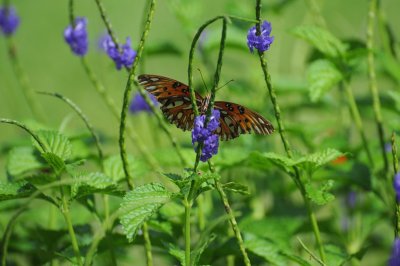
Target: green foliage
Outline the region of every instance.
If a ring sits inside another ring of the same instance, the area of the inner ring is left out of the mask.
[[[324,205],[330,202],[335,199],[334,195],[329,192],[330,189],[332,189],[334,183],[333,180],[329,180],[322,185],[318,187],[313,184],[309,183],[305,184],[305,189],[308,197],[315,203],[319,205]]]
[[[343,57],[347,49],[345,44],[344,44],[331,33],[327,30],[316,26],[298,26],[292,30],[292,33],[298,37],[308,42],[322,53],[329,57],[334,58]]]
[[[0,201],[24,198],[30,196],[36,189],[29,183],[25,181],[18,181],[16,182],[9,182],[5,183],[1,182],[0,185]]]
[[[337,83],[343,79],[342,75],[338,69],[337,69],[333,63],[327,60],[322,59],[313,62],[309,67],[307,71],[307,77],[309,85],[309,93],[311,101],[315,102],[319,100],[324,94],[334,87]]]
[[[37,142],[33,140],[34,145],[41,153],[48,152],[52,153],[57,156],[64,161],[70,158],[72,151],[70,142],[68,138],[57,132],[55,131],[41,130],[37,132],[36,132],[39,138],[42,142],[43,143],[46,150],[44,150],[39,146]]]
[[[34,149],[31,147],[16,147],[9,152],[7,164],[7,170],[8,174],[14,177],[18,176],[35,171],[42,168],[43,166],[42,162],[37,158],[39,157],[34,154]]]
[[[119,210],[121,213],[121,218],[120,220],[123,227],[125,233],[129,241],[133,241],[138,231],[144,222],[150,219],[153,214],[158,211],[160,207],[171,199],[173,195],[171,192],[167,191],[163,185],[158,183],[150,183],[145,185],[137,187],[131,191],[127,193],[124,197]]]
[[[78,199],[82,197],[90,195],[95,193],[110,194],[122,196],[124,194],[118,188],[116,182],[102,173],[91,173],[87,174],[82,174],[74,177],[74,183],[71,188],[71,199]]]
[[[107,158],[104,162],[104,171],[105,175],[111,178],[116,182],[118,182],[124,179],[125,177],[125,173],[124,173],[122,161],[120,155],[118,154],[119,155],[114,155]],[[133,177],[142,176],[147,170],[146,166],[143,162],[139,160],[135,160],[133,156],[129,155],[128,154],[129,172]]]
[[[229,191],[237,193],[244,195],[250,195],[249,189],[248,186],[234,182],[230,182],[228,183],[222,184],[223,189]]]

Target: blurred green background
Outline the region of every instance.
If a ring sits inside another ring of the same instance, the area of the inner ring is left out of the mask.
[[[107,155],[118,153],[118,123],[91,84],[76,56],[71,53],[63,38],[63,31],[68,23],[67,1],[36,0],[32,1],[11,1],[21,18],[21,24],[14,38],[19,59],[33,89],[40,91],[58,92],[76,102],[90,119],[95,128],[107,139],[106,146]],[[311,46],[295,37],[289,32],[294,26],[314,24],[314,18],[306,0],[264,1],[262,17],[272,23],[275,40],[267,54],[272,81],[277,91],[285,123],[291,131],[289,137],[298,151],[304,153],[309,152],[311,148],[306,145],[303,138],[307,138],[296,133],[299,128],[314,133],[312,141],[315,148],[331,147],[330,136],[341,134],[343,124],[352,123],[348,113],[343,114],[335,104],[328,105],[336,95],[324,98],[323,103],[328,106],[324,114],[311,107],[307,91],[306,68],[312,51]],[[140,73],[164,75],[187,83],[187,63],[191,40],[200,24],[217,15],[225,14],[254,18],[254,1],[233,0],[173,1],[159,1],[147,43],[144,63],[140,69]],[[235,21],[228,29],[228,45],[225,55],[220,85],[232,79],[236,80],[218,93],[217,99],[240,103],[257,111],[276,124],[257,56],[249,52],[246,43],[247,29],[252,25]],[[116,71],[113,63],[97,46],[98,39],[105,31],[94,1],[82,0],[76,2],[75,16],[87,16],[90,42],[90,48],[87,58],[94,72],[120,107],[127,77],[126,71]],[[329,30],[340,39],[365,41],[368,4],[367,0],[317,0]],[[5,40],[0,36],[0,117],[29,122],[33,117],[10,65]],[[118,39],[123,42],[127,36],[131,37],[134,48],[139,40],[146,1],[104,0],[103,3]],[[81,122],[65,104],[53,98],[37,95],[36,99],[40,102],[47,115],[45,125],[55,128],[65,127],[66,135],[84,131],[84,127]],[[229,142],[222,142],[217,160],[229,160],[229,152],[248,153],[254,150],[266,151],[266,147],[278,153],[283,151],[279,134],[266,137],[246,135]],[[171,145],[161,130],[157,127],[155,118],[148,114],[129,115],[142,142],[155,154],[171,149]],[[207,62],[196,57],[194,68],[200,68],[210,86],[218,49],[220,26],[214,24],[205,36],[204,46],[211,61]],[[400,36],[400,2],[396,0],[386,0],[381,2],[387,21],[392,27],[394,36]],[[361,62],[358,75],[353,78],[352,85],[355,94],[361,99],[369,93],[365,62]],[[0,135],[0,146],[6,151],[19,134],[27,139],[21,131],[11,126],[1,124]],[[398,84],[388,77],[380,60],[377,61],[379,89],[383,95],[392,90],[399,90]],[[376,135],[371,108],[362,109],[362,117],[370,120],[366,122],[367,134],[371,143],[377,147]],[[387,132],[400,127],[398,115],[394,115],[383,101],[383,111]],[[191,134],[169,126],[184,147],[191,149]],[[195,78],[198,91],[204,92],[204,87],[196,70]],[[4,168],[7,153],[3,152],[0,158],[0,167]],[[138,154],[134,145],[128,143],[128,152]],[[175,52],[159,52],[167,46],[172,47]],[[376,44],[381,45],[380,35],[376,34]],[[353,133],[353,140],[359,142],[357,133]],[[263,198],[267,205],[272,205],[269,198]],[[6,179],[5,169],[0,178]],[[339,149],[349,144],[344,142],[341,147],[333,147]]]

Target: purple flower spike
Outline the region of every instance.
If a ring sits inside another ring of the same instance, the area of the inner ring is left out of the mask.
[[[142,96],[138,93],[137,92],[131,102],[129,109],[131,113],[147,112],[151,113],[151,111],[150,107],[146,102]],[[152,94],[148,94],[154,105],[157,106],[158,104],[158,103],[156,99]]]
[[[393,244],[391,257],[390,258],[388,262],[388,265],[391,266],[400,266],[400,239],[398,238],[396,238]]]
[[[263,52],[269,49],[270,46],[274,40],[274,36],[270,36],[271,30],[272,30],[271,23],[267,21],[264,21],[261,26],[261,34],[257,37],[256,30],[256,26],[253,26],[253,27],[249,29],[247,37],[247,44],[251,52],[255,51],[252,49],[256,48],[258,51]]]
[[[201,161],[205,162],[218,152],[219,140],[218,135],[214,134],[215,130],[219,127],[219,123],[220,113],[218,110],[213,110],[211,117],[210,115],[210,120],[205,128],[205,122],[206,116],[204,115],[197,116],[194,123],[194,127],[192,131],[192,143],[194,147],[195,151],[197,151],[197,147],[196,142],[199,143],[203,142],[203,146],[202,153],[200,157]]]
[[[83,56],[87,53],[88,47],[88,38],[86,26],[87,26],[87,19],[83,17],[80,17],[75,19],[74,24],[76,26],[69,25],[64,31],[64,38],[65,40],[69,45],[74,54],[78,55],[79,56]]]
[[[106,35],[108,36],[102,37],[100,45],[101,47],[115,63],[116,67],[119,71],[123,66],[130,68],[132,65],[136,57],[137,53],[133,50],[131,46],[131,42],[130,37],[126,38],[126,43],[121,46],[119,52],[118,50],[115,43],[113,41],[111,37],[112,36]]]
[[[13,34],[16,30],[20,22],[20,20],[14,8],[9,6],[7,7],[0,7],[0,28],[4,35],[9,36]]]
[[[396,195],[396,198],[399,203],[400,201],[400,173],[399,171],[396,175],[395,173],[393,184]]]

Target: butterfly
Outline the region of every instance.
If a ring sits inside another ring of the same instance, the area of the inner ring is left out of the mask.
[[[139,83],[151,94],[154,95],[157,100],[161,105],[161,109],[164,115],[170,123],[174,124],[179,128],[185,130],[192,130],[194,122],[194,114],[191,103],[189,88],[188,86],[176,80],[157,75],[145,74],[138,76]],[[251,133],[253,131],[257,134],[266,135],[274,133],[274,128],[269,121],[257,113],[245,107],[235,103],[220,101],[215,101],[213,108],[220,111],[220,125],[216,132],[220,137],[221,140],[227,140],[236,138],[241,134]],[[197,105],[201,114],[206,112],[210,99],[210,94],[203,98],[197,91],[195,95]]]

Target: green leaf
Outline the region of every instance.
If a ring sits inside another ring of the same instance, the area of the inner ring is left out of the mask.
[[[176,246],[171,243],[169,243],[168,246],[168,253],[174,257],[180,262],[181,266],[186,266],[185,259],[185,254],[184,250],[183,250]]]
[[[285,156],[270,152],[266,153],[254,152],[252,152],[249,156],[248,160],[250,161],[250,165],[254,167],[255,168],[261,169],[265,169],[266,165],[268,166],[269,163],[272,163],[276,165],[286,172],[289,173],[293,170],[290,168],[294,165],[294,161],[286,156]]]
[[[331,33],[325,29],[315,26],[298,26],[292,30],[292,33],[302,39],[308,42],[321,52],[329,57],[336,58],[344,55],[347,49],[344,43],[343,43],[338,39]]]
[[[315,102],[319,100],[322,96],[336,85],[339,81],[343,79],[343,76],[333,63],[327,60],[321,59],[313,62],[309,67],[307,71],[307,78],[309,85],[309,93],[311,101]]]
[[[150,219],[151,216],[163,205],[171,199],[172,195],[169,191],[167,191],[163,185],[158,183],[150,183],[145,185],[134,188],[134,189],[126,194],[121,204],[120,211],[122,213],[120,221],[123,227],[124,232],[126,235],[129,241],[132,241],[136,235],[137,232],[144,222]]]
[[[237,193],[244,195],[250,195],[249,189],[248,186],[234,182],[229,182],[222,185],[223,189],[229,191]]]
[[[41,153],[48,152],[52,153],[56,155],[65,161],[66,160],[71,156],[71,146],[70,142],[67,137],[64,136],[55,131],[41,130],[40,130],[36,132],[36,133],[44,145],[46,149],[46,151],[43,150],[37,142],[33,140],[34,145]]]
[[[29,183],[25,181],[19,181],[15,182],[11,182],[3,183],[5,182],[0,182],[0,201],[15,199],[24,198],[30,196],[36,189]]]
[[[307,155],[298,159],[297,159],[295,164],[304,169],[311,175],[319,168],[341,156],[344,156],[345,154],[334,149],[329,148],[322,151]]]
[[[125,175],[121,158],[119,154],[118,155],[114,155],[107,158],[104,162],[104,170],[105,174],[117,182],[125,178]],[[128,170],[132,177],[133,176],[138,176],[142,175],[146,172],[146,168],[145,164],[141,161],[139,160],[135,160],[133,156],[128,154],[128,158],[129,168]]]
[[[263,258],[267,261],[271,263],[271,265],[283,265],[281,266],[287,265],[287,259],[283,256],[282,255],[274,242],[265,239],[259,238],[253,235],[249,235],[249,236],[244,242],[246,249],[247,249],[253,253]]]
[[[333,180],[329,180],[326,182],[321,186],[317,188],[314,184],[308,183],[305,185],[305,189],[308,197],[315,203],[319,205],[324,205],[335,199],[334,195],[328,192],[333,186],[334,182]]]
[[[66,166],[64,162],[60,157],[53,153],[47,152],[45,152],[41,154],[42,156],[46,161],[53,169],[55,171],[56,175],[60,174],[65,168],[65,166]]]
[[[203,253],[205,250],[210,244],[212,242],[215,240],[216,236],[215,234],[211,234],[203,241],[196,246],[191,253],[191,264],[194,266],[199,265],[200,258]]]
[[[31,147],[16,147],[10,151],[8,158],[7,165],[7,170],[8,174],[15,177],[29,172],[37,170],[43,167],[43,164],[39,161],[38,157],[34,153],[34,149]]]
[[[150,56],[156,55],[160,55],[164,54],[169,55],[175,55],[179,56],[183,54],[182,50],[177,46],[173,43],[168,41],[163,41],[165,42],[157,42],[150,44],[146,47],[146,54]]]
[[[326,260],[326,265],[338,266],[343,265],[351,258],[348,254],[346,254],[344,250],[343,250],[339,247],[331,244],[327,244],[323,246],[326,252],[326,256],[327,262]]]
[[[122,195],[122,191],[118,190],[117,184],[113,180],[102,173],[90,173],[88,174],[84,174],[74,177],[75,182],[72,186],[71,191],[71,198],[77,199],[94,193],[110,194],[115,195]]]

